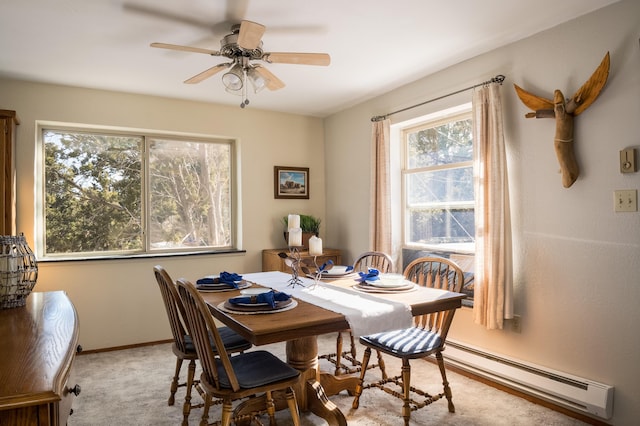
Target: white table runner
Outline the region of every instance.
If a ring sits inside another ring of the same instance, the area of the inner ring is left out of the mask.
[[[288,286],[291,275],[282,272],[275,271],[257,273],[243,274],[243,279],[284,292],[301,300],[344,315],[347,320],[354,335],[359,336],[412,327],[412,316],[410,306],[403,303],[385,300],[374,296],[320,282],[313,288],[313,280],[301,277],[304,287],[297,285],[293,287]]]

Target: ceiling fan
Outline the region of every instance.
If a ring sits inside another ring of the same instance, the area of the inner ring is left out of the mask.
[[[227,70],[222,77],[223,84],[228,92],[242,96],[241,108],[249,104],[247,97],[247,83],[250,82],[256,93],[263,89],[276,90],[283,88],[285,84],[265,67],[261,64],[255,62],[294,64],[325,66],[330,65],[330,55],[322,53],[265,52],[262,47],[262,37],[266,29],[264,25],[243,19],[240,23],[232,26],[231,33],[223,37],[220,42],[221,47],[219,51],[202,48],[163,43],[151,43],[151,47],[207,54],[213,56],[220,56],[228,58],[230,62],[218,64],[184,81],[188,84],[196,84],[222,71]]]

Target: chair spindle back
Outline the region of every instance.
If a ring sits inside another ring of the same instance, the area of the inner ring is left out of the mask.
[[[392,258],[386,253],[374,251],[368,251],[370,252],[365,252],[358,256],[354,263],[354,272],[367,272],[369,268],[375,268],[381,273],[388,273],[393,272],[394,267]]]
[[[185,340],[185,335],[189,333],[184,331],[189,329],[185,319],[185,312],[174,282],[165,269],[158,265],[154,267],[154,272],[164,303],[167,313],[175,345],[183,353],[187,352]]]
[[[208,307],[193,284],[186,280],[182,279],[178,279],[177,283],[178,291],[184,305],[186,313],[186,318],[190,328],[192,337],[202,368],[203,374],[205,374],[208,382],[220,389],[220,383],[217,365],[216,358],[221,362],[233,391],[239,391],[239,384],[221,337],[215,323],[212,315]],[[214,353],[210,343],[210,336],[213,340],[217,353]]]
[[[405,278],[418,284],[426,287],[457,292],[461,290],[464,280],[462,271],[456,263],[446,258],[434,257],[421,257],[413,261],[405,268],[404,273]],[[438,333],[442,339],[445,339],[454,316],[455,309],[414,317],[415,325],[424,329]]]

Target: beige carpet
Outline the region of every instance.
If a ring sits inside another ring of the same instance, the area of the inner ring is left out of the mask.
[[[175,364],[175,358],[168,343],[131,349],[78,356],[76,360],[77,381],[83,390],[74,403],[74,412],[69,421],[70,426],[93,425],[180,425],[182,418],[182,401],[184,397],[184,388],[178,389],[175,406],[168,406],[169,387]],[[445,399],[412,413],[412,425],[489,425],[493,426],[542,425],[584,425],[585,423],[485,385],[456,373],[448,372],[456,409],[456,413],[448,413]],[[401,401],[377,389],[369,389],[364,392],[357,410],[351,409],[352,398],[345,392],[330,398],[345,414],[349,425],[358,426],[385,425],[402,425],[400,414]],[[437,366],[429,362],[417,360],[412,363],[412,375],[414,382],[423,385],[427,391],[439,392],[441,380]],[[302,413],[301,425],[326,425],[327,423],[313,415]],[[335,335],[320,336],[319,345],[321,352],[335,344]],[[284,358],[284,343],[261,347]],[[386,356],[389,374],[399,374],[399,362]],[[278,413],[278,424],[283,426],[291,424],[287,410]],[[190,424],[198,425],[202,409],[193,409],[190,418]],[[210,410],[210,421],[219,420],[220,411],[218,406]],[[370,370],[367,374],[376,375],[377,370]],[[193,401],[201,401],[197,392]],[[320,364],[330,371],[328,364]],[[182,369],[186,374],[186,363]],[[262,422],[268,424],[266,417]]]

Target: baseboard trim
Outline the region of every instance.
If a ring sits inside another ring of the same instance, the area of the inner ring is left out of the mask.
[[[127,345],[113,347],[97,349],[87,350],[83,350],[77,355],[83,355],[114,351],[130,349],[141,347],[158,345],[161,344],[173,343],[173,339],[167,339],[169,340],[164,340],[149,342]]]

